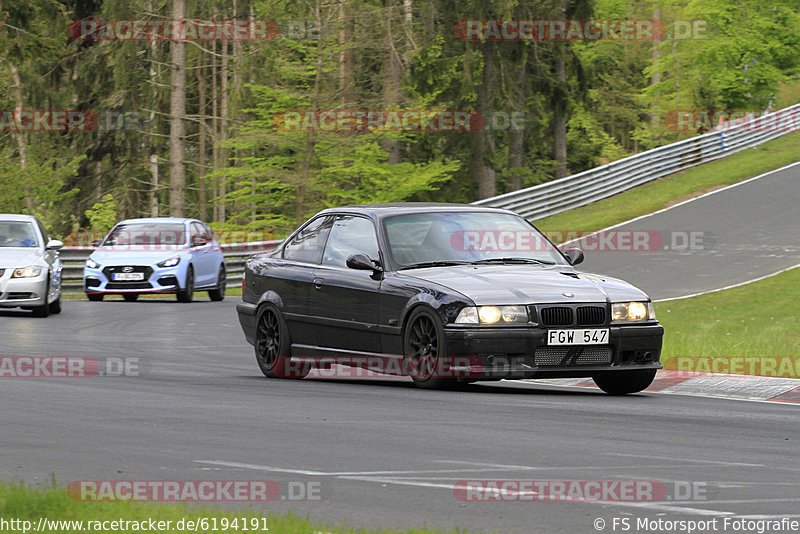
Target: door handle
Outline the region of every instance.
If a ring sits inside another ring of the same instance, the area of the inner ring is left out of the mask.
[[[318,278],[314,278],[313,283],[315,288],[317,289],[321,289],[323,286],[324,279],[322,278],[316,277]]]

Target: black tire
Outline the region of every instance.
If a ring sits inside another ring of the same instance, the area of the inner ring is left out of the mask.
[[[57,315],[55,314],[60,314],[62,310],[61,302],[61,298],[59,295],[59,298],[55,301],[49,304],[49,313],[52,314]]]
[[[413,310],[408,320],[403,338],[404,356],[404,367],[409,373],[413,381],[418,387],[428,389],[450,388],[457,385],[457,379],[441,376],[447,373],[441,359],[447,355],[445,336],[441,320],[431,311],[421,306]]]
[[[47,301],[49,295],[50,285],[50,280],[48,274],[48,278],[44,295],[45,304],[32,308],[34,318],[35,317],[44,318],[48,317],[50,313],[50,309],[49,305]]]
[[[264,375],[270,378],[304,378],[310,370],[309,365],[293,366],[290,362],[290,349],[291,343],[287,325],[280,312],[274,305],[266,304],[261,309],[257,317],[256,328],[255,354],[258,365]]]
[[[86,295],[89,301],[98,302],[103,300],[104,296],[102,293],[87,293]]]
[[[190,265],[187,270],[187,272],[184,287],[178,289],[176,294],[178,302],[187,303],[192,302],[193,298],[194,288],[194,280],[193,267]]]
[[[224,265],[221,265],[219,270],[218,277],[217,285],[215,289],[207,291],[211,301],[220,301],[224,300],[226,292],[226,273]]]
[[[122,295],[124,300],[128,302],[134,302],[138,300],[139,296],[139,294],[133,293],[125,293]]]
[[[602,390],[610,395],[622,395],[639,392],[647,388],[652,382],[656,374],[656,369],[649,369],[645,370],[622,371],[614,372],[602,373],[592,377],[597,386]]]

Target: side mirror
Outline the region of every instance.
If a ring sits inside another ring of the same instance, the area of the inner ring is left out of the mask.
[[[365,254],[361,253],[356,253],[347,258],[346,263],[347,267],[358,270],[363,270],[378,271],[381,269],[376,266],[374,262]]]
[[[47,242],[46,246],[46,250],[60,250],[64,245],[65,244],[61,241],[57,240],[51,240]]]
[[[562,251],[568,260],[571,265],[577,265],[583,262],[584,258],[584,254],[582,250],[577,248],[572,248]]]
[[[100,245],[100,240],[94,240],[91,242],[91,246],[95,248],[98,248]]]
[[[193,236],[191,240],[191,246],[194,247],[203,246],[207,244],[208,242],[206,239],[201,236]]]

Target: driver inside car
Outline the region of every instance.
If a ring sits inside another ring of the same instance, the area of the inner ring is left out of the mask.
[[[10,226],[9,233],[11,234],[5,240],[4,245],[8,247],[36,247],[36,241],[30,234],[23,225],[14,224]]]

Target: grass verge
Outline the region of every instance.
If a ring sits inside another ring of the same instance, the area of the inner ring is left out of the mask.
[[[441,532],[427,529],[387,530],[376,531],[360,530],[342,526],[324,526],[290,514],[282,515],[261,512],[252,508],[237,512],[205,506],[176,505],[146,502],[94,501],[78,501],[70,498],[66,489],[53,486],[39,489],[19,484],[0,483],[0,518],[6,521],[17,520],[31,522],[10,525],[8,530],[20,532],[35,530],[41,518],[51,521],[70,521],[74,523],[42,524],[42,532],[74,533],[90,531],[99,532],[185,532],[189,531],[242,533],[321,534],[358,533],[368,534],[372,532],[417,534]],[[149,520],[170,522],[171,528],[154,531],[149,527]],[[110,521],[144,521],[144,528],[135,526],[130,523],[113,525]],[[231,522],[238,518],[235,528]],[[204,518],[206,523],[196,523]],[[178,523],[183,519],[183,529]],[[196,522],[190,526],[187,521]]]
[[[714,189],[742,181],[800,160],[800,132],[796,132],[716,161],[704,164],[680,173],[668,176],[600,201],[533,222],[541,231],[588,232],[599,230],[667,207],[675,203],[695,197]]]
[[[800,267],[775,276],[739,287],[686,299],[655,303],[657,315],[665,330],[661,362],[666,368],[683,370],[800,378],[800,315],[791,311],[797,308],[796,289],[800,284]]]
[[[140,300],[176,300],[175,294],[148,294],[140,296]],[[84,293],[62,293],[62,299],[67,300],[88,300]],[[226,297],[241,297],[242,293],[240,285],[236,287],[229,287],[226,291]],[[106,295],[103,301],[122,301],[124,298],[120,295]],[[203,291],[196,291],[194,298],[200,300],[207,300],[207,293]]]

